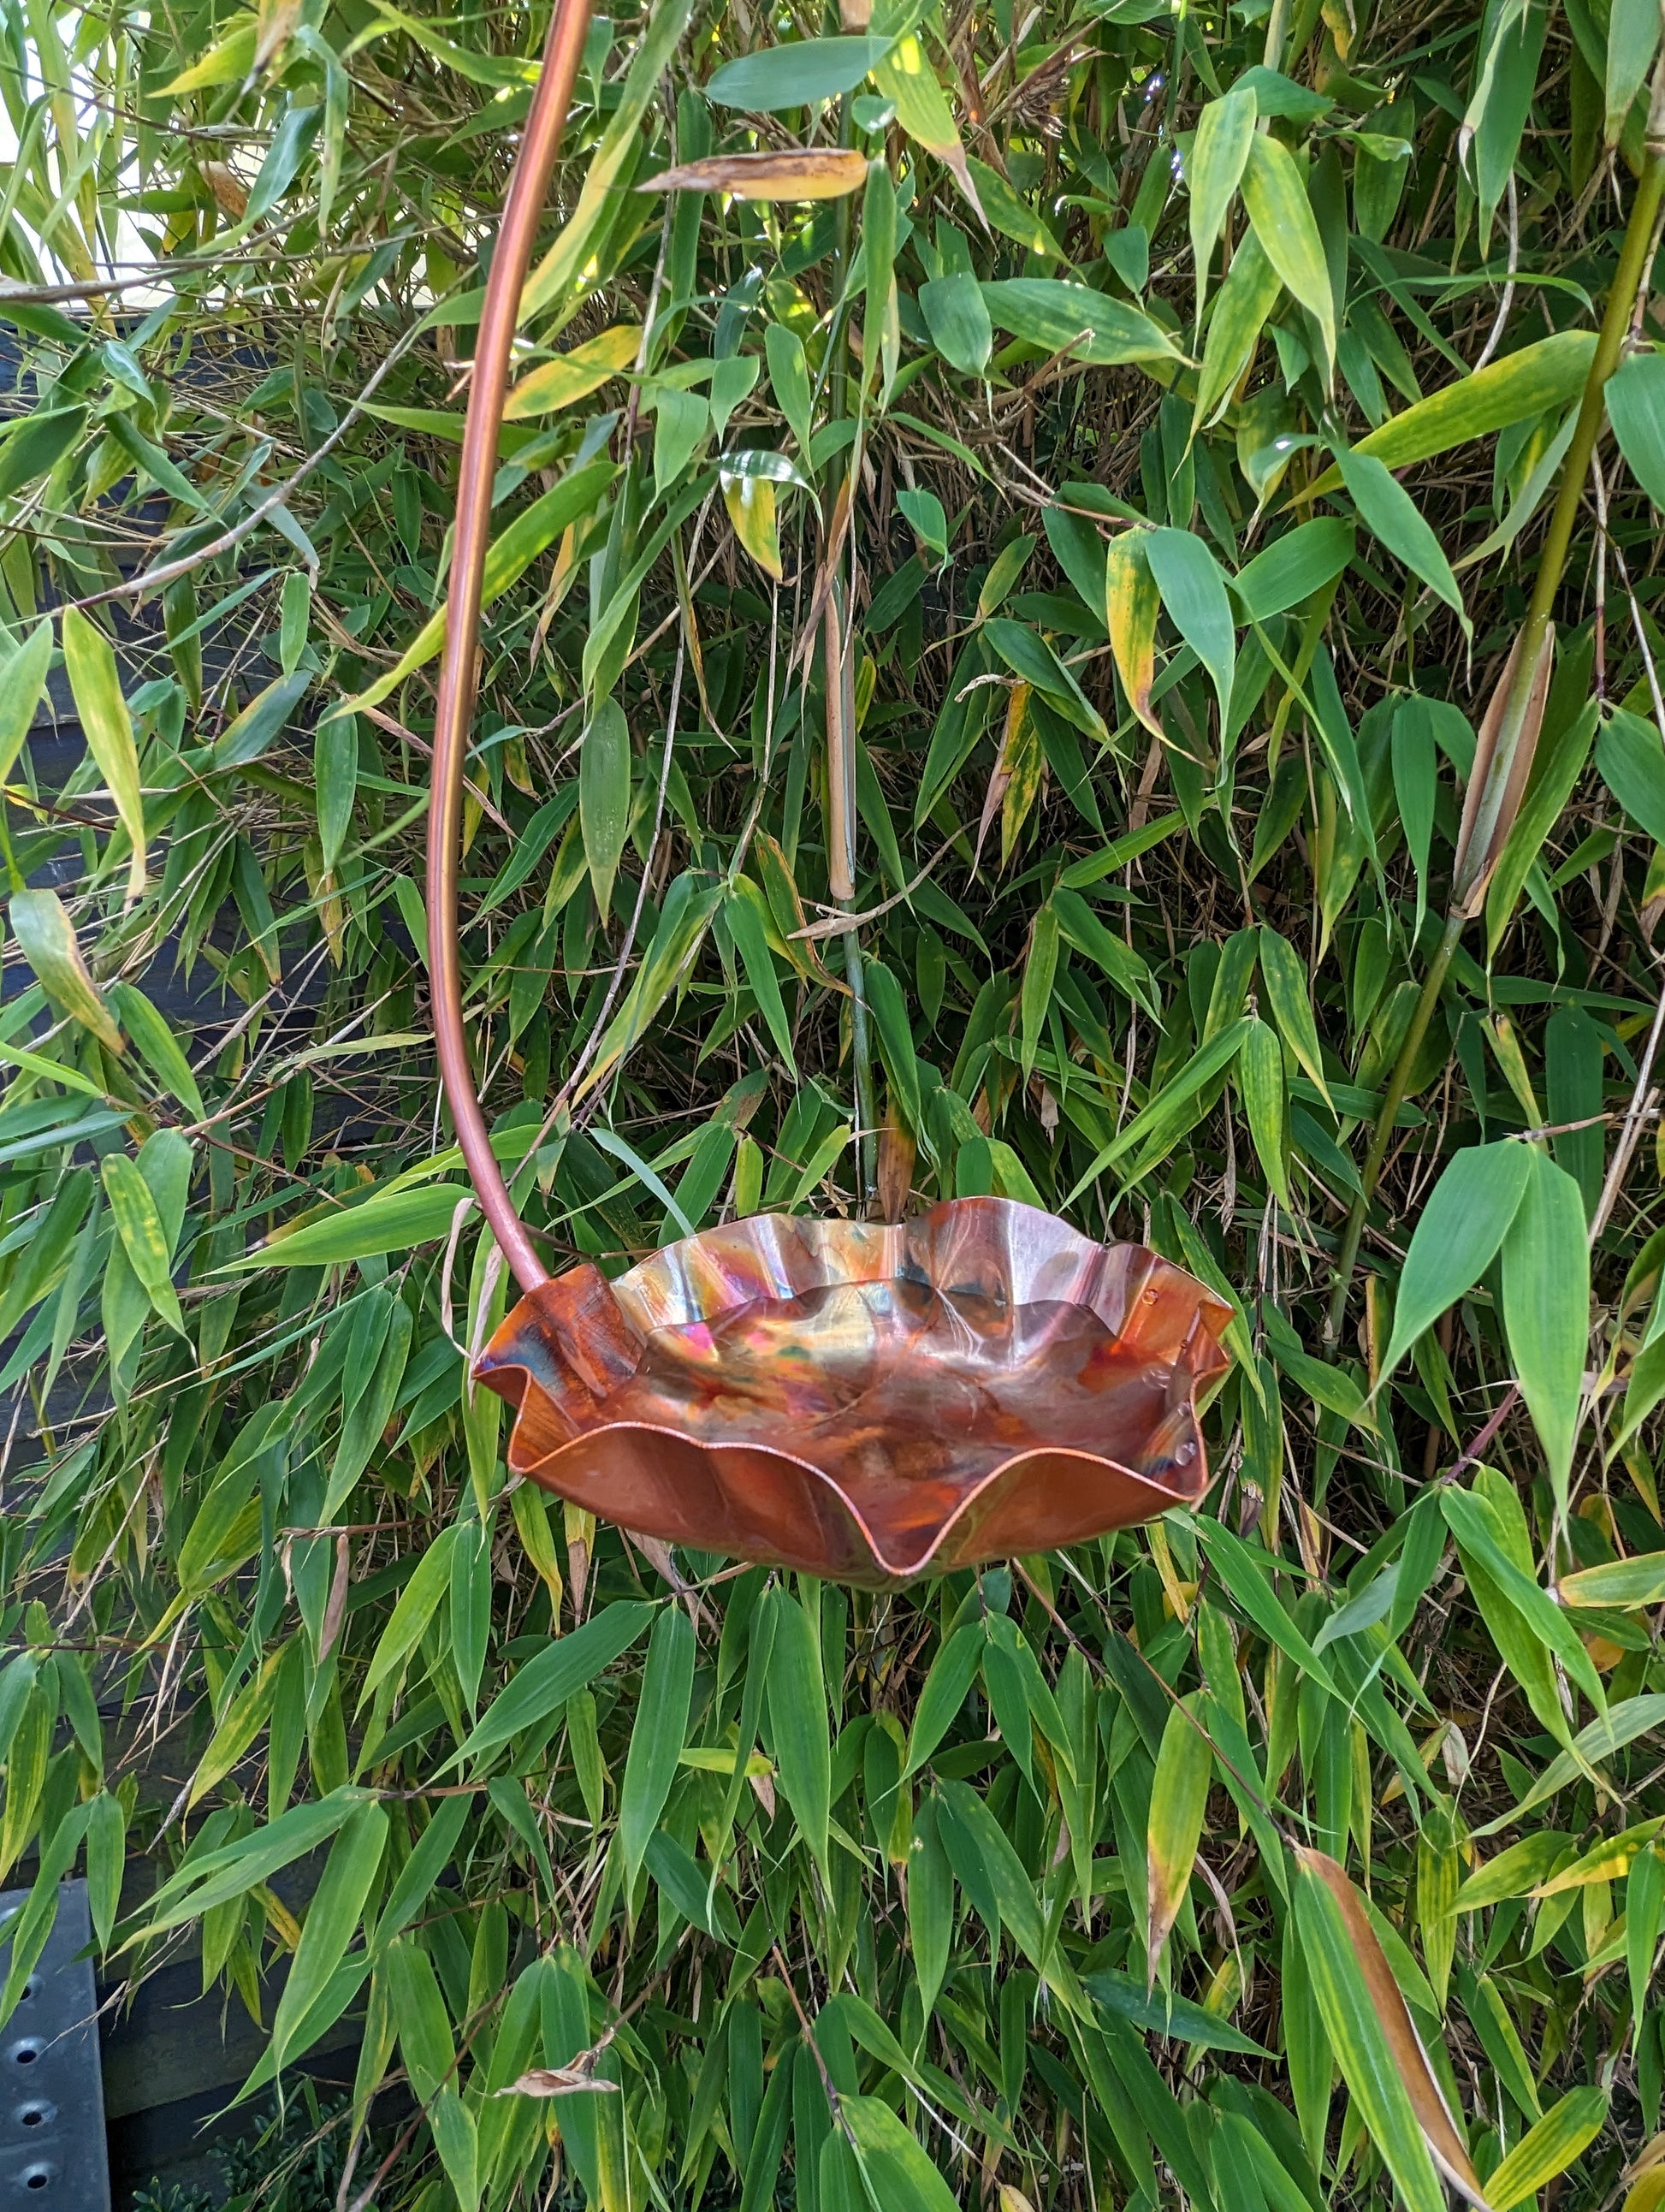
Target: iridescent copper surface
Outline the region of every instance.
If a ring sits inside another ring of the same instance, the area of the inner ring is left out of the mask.
[[[1068,1545],[1200,1498],[1206,1479],[1194,1392],[1227,1364],[1218,1342],[1229,1310],[1192,1278],[1139,1246],[1095,1244],[1053,1216],[1004,1200],[952,1200],[900,1225],[780,1217],[747,1218],[670,1246],[611,1283],[592,1265],[575,1267],[524,1297],[488,1347],[476,1373],[517,1408],[509,1465],[562,1497],[646,1535],[879,1587],[996,1557]]]

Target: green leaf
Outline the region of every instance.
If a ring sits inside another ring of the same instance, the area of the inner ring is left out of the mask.
[[[1492,362],[1402,410],[1352,447],[1353,453],[1372,456],[1391,470],[1400,469],[1562,407],[1583,392],[1596,342],[1594,331],[1567,331],[1538,341]],[[1327,470],[1310,488],[1309,497],[1326,495],[1342,481],[1340,469]]]
[[[1067,887],[1074,869],[1066,870],[1049,903],[1056,916],[1061,939],[1098,966],[1119,990],[1155,1018],[1159,1018],[1155,980],[1146,962],[1127,941],[1107,927],[1077,890]]]
[[[899,981],[883,962],[867,957],[861,967],[882,1060],[893,1096],[910,1131],[918,1131],[921,1118],[921,1097],[919,1071],[904,993]]]
[[[993,348],[993,329],[984,289],[969,270],[955,270],[921,284],[917,298],[934,347],[951,366],[969,375],[981,376],[987,368]]]
[[[86,1840],[88,1896],[94,1931],[100,1950],[107,1950],[117,1915],[125,1860],[126,1819],[120,1799],[106,1789],[90,1802]]]
[[[1200,1516],[1194,1525],[1210,1559],[1231,1597],[1264,1636],[1294,1661],[1299,1672],[1316,1678],[1325,1688],[1339,1697],[1327,1668],[1297,1627],[1268,1579],[1274,1565],[1270,1554],[1258,1553],[1216,1520]]]
[[[569,526],[593,509],[617,472],[615,464],[599,459],[572,472],[517,515],[492,542],[487,551],[482,588],[482,606],[489,605],[514,583],[537,557]],[[381,703],[412,673],[438,655],[444,642],[445,610],[441,608],[426,622],[394,666],[335,710],[337,714],[362,713]],[[532,312],[529,300],[523,297],[522,313]]]
[[[414,2091],[424,2105],[431,2104],[454,2070],[456,2053],[445,2002],[428,1954],[413,1942],[401,1941],[390,1946],[385,1960],[394,1995],[393,2012],[398,2023],[399,2044]]]
[[[213,751],[213,765],[221,769],[241,768],[255,762],[288,726],[293,713],[313,680],[307,672],[298,670],[273,682],[258,693],[224,730],[216,742]]]
[[[1258,132],[1251,137],[1242,179],[1244,204],[1258,241],[1285,287],[1316,319],[1323,339],[1328,365],[1333,367],[1336,346],[1335,307],[1325,254],[1303,176],[1292,154],[1279,139]]]
[[[1504,1243],[1532,1179],[1534,1154],[1524,1145],[1500,1143],[1465,1148],[1455,1154],[1425,1203],[1411,1241],[1396,1294],[1392,1334],[1380,1364],[1380,1376],[1389,1376],[1419,1336],[1480,1279]]]
[[[321,723],[314,738],[313,771],[318,799],[318,816],[320,851],[325,872],[333,873],[345,845],[357,792],[359,769],[359,749],[356,718],[345,716]]]
[[[938,1817],[944,1844],[958,1882],[989,1926],[992,1938],[1000,1927],[1007,1928],[1037,1972],[1056,1974],[1061,1995],[1067,1970],[1050,1959],[1046,1929],[1032,1882],[1012,1842],[983,1800],[961,1781],[941,1784]]]
[[[746,977],[776,1047],[787,1069],[796,1077],[792,1029],[768,942],[763,902],[743,878],[726,905],[725,915],[736,946],[740,954]]]
[[[957,2201],[916,2139],[884,2103],[874,2097],[856,2094],[840,2099],[840,2114],[848,2128],[872,2202],[888,2212],[958,2212]]]
[[[714,71],[705,88],[707,99],[720,106],[765,112],[803,106],[817,106],[853,89],[890,51],[894,40],[880,36],[834,36],[802,40],[757,51],[729,62]]]
[[[1413,501],[1379,459],[1364,451],[1338,448],[1337,461],[1347,491],[1370,532],[1401,562],[1413,579],[1428,583],[1457,614],[1466,635],[1472,632],[1460,588],[1439,542]]]
[[[1235,662],[1235,632],[1224,574],[1201,538],[1189,531],[1164,528],[1144,534],[1142,548],[1169,617],[1208,672],[1219,701],[1223,726],[1229,705]]]
[[[889,54],[875,64],[872,71],[878,93],[895,104],[897,124],[907,135],[950,168],[964,196],[981,216],[976,195],[949,105],[919,38],[910,32],[897,38]]]
[[[1646,2016],[1646,2000],[1665,1913],[1665,1857],[1656,1841],[1638,1852],[1632,1863],[1626,1883],[1625,1911],[1627,1972],[1632,1997],[1632,2049],[1638,2044]]]
[[[580,754],[580,813],[584,848],[599,913],[605,917],[611,912],[612,884],[627,835],[630,811],[632,757],[629,729],[623,709],[611,696],[599,704],[584,734]]]
[[[1120,1134],[1101,1151],[1069,1195],[1069,1204],[1106,1168],[1138,1146],[1170,1145],[1190,1126],[1195,1114],[1187,1115],[1199,1092],[1232,1062],[1247,1033],[1247,1022],[1241,1018],[1227,1025],[1196,1053],[1184,1068],[1171,1078],[1164,1090],[1127,1124]]]
[[[1352,556],[1355,536],[1352,525],[1340,517],[1322,516],[1301,524],[1267,544],[1231,581],[1231,592],[1249,621],[1262,622],[1305,601],[1341,574]]]
[[[1604,140],[1608,148],[1617,144],[1633,103],[1651,66],[1661,37],[1661,14],[1656,0],[1612,0],[1608,20],[1606,60]]]
[[[954,1875],[939,1833],[937,1799],[928,1796],[920,1803],[909,1844],[907,1899],[908,1926],[923,2016],[928,2019],[943,1983],[952,1944]]]
[[[1595,762],[1603,781],[1622,807],[1657,842],[1665,842],[1665,756],[1660,735],[1651,723],[1622,708],[1611,709],[1596,740]]]
[[[1063,263],[1068,258],[1047,222],[1015,191],[1008,180],[973,155],[968,156],[968,167],[988,225],[1042,258]],[[864,234],[871,238],[871,230],[864,224]]]
[[[1142,1982],[1110,1968],[1084,1975],[1084,1985],[1097,2004],[1142,2030],[1203,2049],[1218,2049],[1249,2056],[1267,2055],[1253,2040],[1219,2016],[1192,2001],[1164,1990],[1147,1990]]]
[[[49,472],[77,443],[88,418],[85,409],[72,408],[50,410],[39,410],[21,416],[0,434],[0,499],[8,499]]]
[[[475,1805],[471,1793],[441,1801],[404,1865],[376,1921],[373,1941],[378,1953],[386,1949],[419,1912],[424,1911],[439,1876],[449,1862],[467,1821],[474,1815]]]
[[[137,985],[118,980],[108,987],[107,1001],[146,1064],[166,1089],[199,1121],[206,1117],[206,1109],[191,1067],[170,1025]]]
[[[1510,1348],[1520,1388],[1543,1447],[1551,1486],[1563,1516],[1565,1512],[1589,1335],[1589,1263],[1583,1196],[1577,1182],[1546,1154],[1534,1150],[1523,1192],[1503,1244],[1503,1307]]]
[[[1665,509],[1665,355],[1651,349],[1632,354],[1622,362],[1607,383],[1603,393],[1607,416],[1622,453],[1631,471],[1656,507]],[[1653,31],[1658,34],[1657,11],[1650,6],[1645,12],[1654,18]],[[1621,6],[1635,7],[1638,0],[1620,0]]]
[[[1291,1206],[1285,1153],[1286,1137],[1286,1098],[1282,1045],[1273,1030],[1266,1023],[1252,1018],[1239,1055],[1237,1076],[1256,1153],[1271,1188],[1286,1211]]]
[[[559,1637],[521,1668],[489,1707],[448,1765],[477,1764],[515,1736],[540,1725],[599,1675],[638,1639],[649,1623],[667,1610],[644,1601],[617,1601],[566,1636]],[[661,1666],[682,1663],[681,1646],[673,1646],[671,1661],[665,1661],[661,1644]],[[671,1763],[681,1747],[680,1732]],[[647,1830],[658,1820],[658,1806]],[[431,1599],[436,1604],[443,1583]]]
[[[1041,908],[1035,918],[1020,992],[1021,1047],[1020,1064],[1026,1083],[1031,1074],[1051,1001],[1060,950],[1060,922],[1055,908],[1049,903]]]
[[[1632,1697],[1613,1706],[1577,1732],[1570,1748],[1557,1756],[1510,1810],[1474,1832],[1483,1837],[1518,1821],[1521,1817],[1569,1784],[1583,1778],[1589,1768],[1610,1757],[1648,1731],[1665,1724],[1665,1694],[1649,1693]]]
[[[296,1806],[250,1836],[189,1861],[155,1893],[137,1934],[149,1941],[210,1911],[215,1905],[246,1893],[251,1887],[329,1841],[355,1808],[373,1800],[367,1791],[342,1787],[317,1801]]]
[[[1331,1103],[1314,1014],[1312,997],[1305,967],[1290,943],[1268,925],[1261,925],[1259,945],[1259,966],[1273,1018],[1285,1043],[1300,1066],[1316,1086],[1328,1104]]]
[[[356,1806],[336,1835],[318,1887],[308,1907],[301,1936],[289,1970],[271,2028],[272,2070],[280,2072],[290,2053],[299,2055],[295,2032],[338,1966],[360,1928],[363,1910],[388,1842],[389,1821],[383,1805],[372,1802]]]
[[[9,654],[0,672],[0,782],[9,779],[30,730],[45,690],[53,650],[53,633],[50,617],[37,623],[23,643]]]
[[[143,895],[146,882],[146,829],[137,745],[110,640],[88,617],[72,606],[64,610],[63,643],[65,667],[87,742],[131,845],[126,898],[129,904]]]
[[[1554,1601],[1510,1555],[1508,1537],[1496,1511],[1483,1497],[1456,1488],[1448,1488],[1441,1497],[1442,1510],[1466,1563],[1477,1561],[1546,1648],[1555,1650],[1571,1676],[1585,1692],[1599,1712],[1607,1703],[1598,1674],[1575,1630]]]
[[[458,1185],[442,1182],[376,1194],[359,1203],[275,1235],[264,1244],[228,1265],[233,1268],[334,1265],[405,1250],[449,1234],[459,1206],[471,1203],[471,1194]]]
[[[916,1703],[902,1771],[904,1779],[921,1769],[961,1713],[981,1664],[984,1638],[981,1626],[969,1622],[957,1630],[939,1650],[927,1673]]]
[[[769,365],[770,384],[807,465],[811,453],[812,413],[811,382],[802,341],[796,331],[772,321],[765,330],[765,349]]]
[[[178,1297],[171,1279],[172,1248],[149,1188],[135,1161],[125,1154],[113,1153],[106,1157],[101,1168],[104,1190],[130,1265],[158,1316],[181,1337],[185,1334]]]
[[[1283,289],[1283,278],[1254,230],[1249,231],[1239,242],[1210,316],[1195,406],[1194,426],[1200,430],[1218,419],[1247,367],[1264,327]]]
[[[1091,366],[1176,359],[1178,349],[1165,331],[1142,313],[1083,284],[1054,278],[1011,278],[984,283],[981,289],[992,324],[1050,355],[1066,353],[1072,361]]]
[[[1243,175],[1258,112],[1253,92],[1235,88],[1222,98],[1207,102],[1198,117],[1191,151],[1185,167],[1189,198],[1189,228],[1197,283],[1197,309],[1200,317],[1206,287],[1208,266],[1229,208]]]
[[[632,1729],[620,1797],[619,1836],[629,1883],[633,1887],[669,1794],[687,1735],[695,1664],[695,1633],[685,1613],[674,1603],[659,1607],[650,1639],[640,1699]]]
[[[1073,672],[1064,665],[1048,642],[1032,629],[1018,622],[1000,617],[987,618],[982,626],[988,642],[1018,677],[1042,693],[1067,720],[1087,734],[1103,741],[1109,738],[1102,717],[1086,697]]]
[[[819,1864],[826,1866],[830,1812],[831,1760],[825,1689],[819,1639],[805,1607],[778,1586],[771,1595],[774,1630],[767,1687],[771,1744],[781,1788],[804,1838]]]

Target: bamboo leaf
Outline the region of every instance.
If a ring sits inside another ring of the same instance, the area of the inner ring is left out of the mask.
[[[1198,272],[1198,312],[1200,316],[1206,289],[1208,264],[1249,157],[1257,112],[1254,92],[1238,88],[1205,106],[1197,121],[1186,174],[1190,199],[1189,226],[1194,262]]]
[[[23,890],[14,891],[8,909],[11,930],[25,958],[53,1002],[115,1055],[124,1052],[124,1041],[108,1006],[94,985],[80,950],[76,931],[58,896],[50,890]]]
[[[1148,1891],[1146,1954],[1148,1983],[1153,1984],[1170,1933],[1188,1887],[1203,1827],[1212,1766],[1212,1751],[1192,1705],[1182,1703],[1171,1709],[1164,1729],[1151,1798],[1147,1837]]]
[[[1571,2090],[1514,2148],[1489,2177],[1486,2191],[1494,2212],[1509,2212],[1567,2169],[1600,2132],[1607,2118],[1608,2100],[1605,2093],[1593,2085]]]
[[[1563,1514],[1565,1510],[1589,1332],[1589,1271],[1583,1196],[1575,1180],[1543,1153],[1531,1152],[1529,1174],[1503,1243],[1504,1310],[1510,1351],[1522,1390],[1544,1449],[1551,1486]]]
[[[1497,1144],[1466,1148],[1455,1155],[1424,1206],[1411,1242],[1396,1296],[1393,1331],[1379,1370],[1385,1376],[1437,1318],[1477,1283],[1494,1260],[1522,1205],[1534,1174],[1534,1154],[1524,1146]]]
[[[1442,2177],[1479,2206],[1486,2203],[1464,2145],[1429,2069],[1400,1992],[1364,1911],[1342,1869],[1321,1852],[1297,1848],[1296,1913],[1318,2004],[1331,2045],[1366,2125],[1407,2205],[1435,2212],[1443,2201]]]
[[[674,1606],[660,1609],[649,1644],[639,1716],[631,1737],[621,1795],[619,1832],[629,1880],[633,1885],[670,1791],[686,1735],[693,1679],[694,1636],[686,1615]]]
[[[795,201],[841,198],[860,188],[866,180],[866,161],[860,153],[831,148],[797,149],[781,152],[717,155],[676,167],[644,181],[640,191],[724,192],[746,200]]]
[[[1260,246],[1283,283],[1315,318],[1323,339],[1327,364],[1333,366],[1336,343],[1335,308],[1323,249],[1303,180],[1291,153],[1279,140],[1257,132],[1250,140],[1242,179],[1245,206]]]
[[[805,1839],[818,1863],[826,1864],[831,1793],[831,1761],[820,1641],[804,1606],[779,1589],[773,1594],[774,1633],[768,1685],[768,1705],[774,1753],[782,1789]]]
[[[715,70],[706,88],[706,97],[720,106],[763,112],[818,105],[852,90],[890,51],[891,40],[874,35],[823,37],[797,40],[742,56]]]

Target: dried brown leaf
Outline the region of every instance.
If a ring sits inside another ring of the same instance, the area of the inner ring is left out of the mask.
[[[770,153],[718,155],[672,167],[644,182],[641,191],[724,191],[741,198],[763,200],[802,200],[840,198],[858,190],[865,182],[867,165],[863,155],[851,149],[793,149]]]
[[[1554,626],[1547,624],[1523,717],[1504,757],[1498,750],[1505,710],[1515,678],[1522,642],[1517,636],[1495,689],[1479,732],[1473,770],[1468,780],[1453,876],[1454,899],[1470,917],[1479,911],[1492,871],[1501,855],[1524,796],[1542,721],[1553,662]]]
[[[1336,1901],[1389,2049],[1436,2166],[1446,2181],[1483,2212],[1487,2212],[1486,2201],[1462,2137],[1447,2106],[1395,1977],[1357,1893],[1342,1868],[1333,1858],[1316,1850],[1297,1846],[1296,1856],[1323,1881]]]

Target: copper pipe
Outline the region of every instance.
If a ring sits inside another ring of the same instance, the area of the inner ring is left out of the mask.
[[[515,161],[482,308],[461,456],[450,584],[434,738],[427,869],[428,957],[434,1023],[441,1077],[470,1178],[493,1234],[523,1290],[531,1292],[548,1279],[499,1169],[474,1085],[463,1020],[458,908],[464,766],[476,697],[476,657],[498,441],[520,297],[589,26],[591,0],[556,0],[539,79]]]

